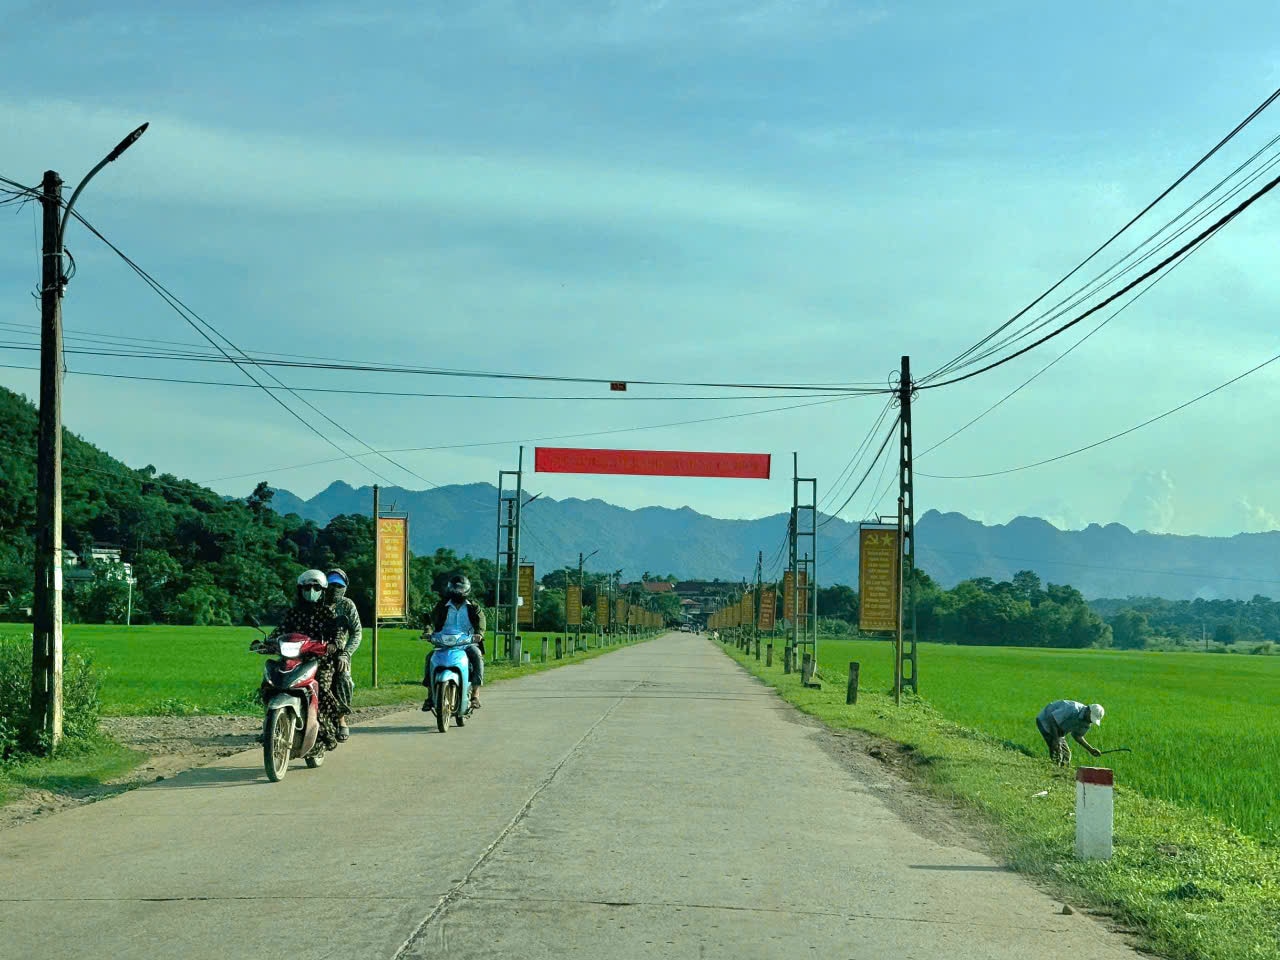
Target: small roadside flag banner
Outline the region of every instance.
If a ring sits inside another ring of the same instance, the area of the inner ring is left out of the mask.
[[[610,391],[625,392],[627,389],[627,383],[622,381],[614,381],[610,383]]]

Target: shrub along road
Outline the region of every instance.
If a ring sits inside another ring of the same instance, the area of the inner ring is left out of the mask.
[[[257,752],[242,753],[139,790],[7,831],[0,852],[0,953],[6,956],[223,958],[286,948],[291,957],[517,956],[530,958],[814,956],[876,958],[919,956],[1115,960],[1137,956],[1088,916],[1062,915],[1060,905],[956,837],[903,819],[869,776],[840,762],[824,744],[825,733],[739,669],[705,638],[674,634],[597,659],[505,683],[494,690],[474,722],[442,736],[420,711],[371,720],[318,771],[296,765],[281,784],[267,784]]]

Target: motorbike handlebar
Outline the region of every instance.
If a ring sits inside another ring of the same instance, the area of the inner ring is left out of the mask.
[[[449,635],[437,633],[423,636],[435,646],[444,649],[466,646],[474,642],[473,636],[469,634],[455,634]]]

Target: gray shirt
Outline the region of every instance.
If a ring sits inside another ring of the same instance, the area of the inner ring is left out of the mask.
[[[348,656],[352,656],[360,645],[362,636],[362,626],[356,605],[350,598],[344,596],[334,602],[334,613],[338,634],[341,639],[345,633],[345,652]]]
[[[1057,700],[1044,707],[1037,717],[1037,721],[1052,735],[1061,736],[1069,735],[1082,736],[1087,733],[1091,725],[1087,705],[1073,700]]]

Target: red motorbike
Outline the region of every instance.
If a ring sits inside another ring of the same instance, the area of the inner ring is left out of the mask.
[[[286,776],[291,758],[303,757],[308,767],[315,768],[322,765],[325,753],[324,744],[316,745],[319,728],[320,694],[317,676],[321,660],[326,654],[326,645],[303,634],[293,633],[275,639],[255,640],[250,647],[251,651],[279,657],[265,661],[264,670],[266,712],[263,727],[263,755],[266,774],[271,782],[278,782]]]

